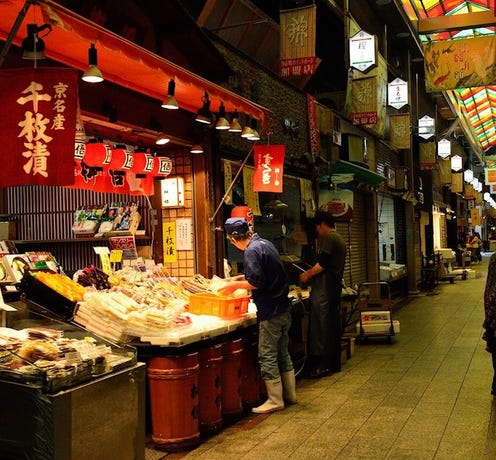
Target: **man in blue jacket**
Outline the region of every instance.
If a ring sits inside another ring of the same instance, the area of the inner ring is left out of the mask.
[[[251,409],[255,413],[266,413],[284,409],[284,400],[289,404],[296,404],[295,377],[292,361],[288,351],[289,338],[288,334],[291,322],[290,303],[288,295],[289,289],[285,270],[276,247],[269,241],[262,238],[251,230],[245,218],[228,218],[225,223],[225,231],[230,242],[237,248],[243,252],[243,262],[244,274],[227,279],[228,284],[220,291],[227,295],[238,289],[248,289],[252,291],[252,298],[257,308],[257,316],[259,327],[259,336],[258,355],[262,378],[266,384],[268,399],[261,406]]]

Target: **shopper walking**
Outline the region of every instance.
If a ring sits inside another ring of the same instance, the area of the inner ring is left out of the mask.
[[[328,212],[318,211],[315,216],[314,221],[317,238],[317,263],[300,275],[300,281],[304,283],[309,282],[311,287],[310,298],[311,305],[309,329],[309,351],[311,366],[310,377],[318,378],[341,370],[341,338],[340,301],[342,283],[346,254],[346,245],[344,239],[336,230],[333,216]]]
[[[481,251],[482,242],[480,238],[480,234],[478,232],[474,232],[471,241],[471,246],[473,251],[472,260],[475,262],[480,263],[482,262],[482,258]]]
[[[285,401],[289,404],[297,403],[296,394],[294,369],[288,349],[289,338],[288,334],[291,323],[290,303],[288,295],[289,289],[285,270],[276,247],[269,241],[262,238],[251,230],[246,219],[242,218],[228,218],[225,223],[224,228],[230,242],[237,248],[243,251],[243,266],[244,274],[226,279],[227,284],[219,291],[227,295],[238,289],[248,289],[252,291],[252,298],[257,308],[257,316],[259,327],[259,335],[258,356],[262,378],[266,384],[268,399],[261,406],[251,409],[255,413],[266,413],[284,409]]]

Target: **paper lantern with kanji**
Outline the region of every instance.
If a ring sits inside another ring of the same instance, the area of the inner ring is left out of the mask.
[[[133,156],[134,161],[131,169],[125,173],[129,189],[129,193],[133,195],[153,195],[154,193],[153,175],[152,175],[154,168],[154,158],[151,154],[145,153],[134,153]]]
[[[154,157],[154,168],[152,174],[153,177],[162,178],[168,176],[172,171],[173,161],[168,157]]]
[[[73,187],[103,192],[111,190],[111,182],[108,176],[108,169],[110,164],[112,152],[110,146],[102,143],[94,143],[92,142],[77,146],[74,157],[75,167],[75,182]]]
[[[112,151],[110,164],[108,168],[107,173],[111,183],[111,189],[107,190],[110,192],[127,194],[129,192],[129,188],[126,177],[128,172],[130,171],[134,163],[134,157],[132,153],[125,148],[113,148]]]

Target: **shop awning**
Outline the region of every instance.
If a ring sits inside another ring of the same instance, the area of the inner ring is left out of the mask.
[[[48,23],[52,24],[52,31],[46,36],[41,35],[45,43],[45,53],[47,57],[70,67],[85,71],[88,66],[88,49],[93,42],[98,50],[98,66],[106,80],[155,99],[159,103],[166,97],[168,81],[173,78],[176,84],[175,96],[181,109],[196,113],[201,106],[204,92],[207,91],[212,102],[211,109],[215,111],[222,100],[228,112],[239,111],[262,121],[269,110],[193,73],[97,25],[50,0],[38,0],[36,5],[30,6],[13,40],[14,45],[20,46],[27,33],[27,23],[41,24]],[[0,40],[6,41],[26,0],[0,0]],[[27,61],[26,65],[33,65],[31,61]]]
[[[355,178],[358,182],[364,183],[372,185],[377,185],[385,181],[386,181],[386,177],[355,164],[344,160],[339,160],[332,166],[332,174],[353,174]]]

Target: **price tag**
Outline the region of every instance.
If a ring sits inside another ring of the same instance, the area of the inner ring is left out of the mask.
[[[113,263],[118,263],[122,261],[123,250],[119,249],[114,249],[110,251],[110,262]]]

